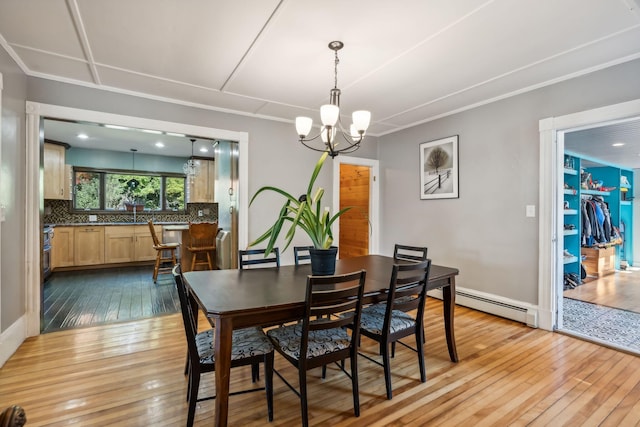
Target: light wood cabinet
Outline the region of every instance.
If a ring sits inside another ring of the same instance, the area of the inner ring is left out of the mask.
[[[72,165],[65,164],[64,169],[64,174],[63,199],[66,200],[72,200],[73,192],[73,169]]]
[[[105,263],[120,263],[140,261],[153,261],[156,257],[156,252],[153,246],[153,239],[150,231],[148,225],[122,226],[118,224],[113,226],[105,226]],[[161,226],[155,226],[157,236],[162,234],[162,230]]]
[[[105,263],[115,263],[130,262],[134,260],[135,248],[135,235],[134,235],[136,226],[105,226]]]
[[[65,185],[67,185],[65,178],[65,147],[57,144],[45,143],[44,148],[43,162],[44,166],[44,199],[64,199],[65,193]]]
[[[199,165],[199,173],[192,179],[187,178],[187,201],[190,203],[214,203],[215,168],[215,162],[211,160],[198,159],[194,161]]]
[[[86,227],[76,227],[74,234],[74,265],[78,266],[89,265],[104,264],[105,260],[105,241],[104,226],[90,226]]]
[[[51,240],[51,254],[52,270],[58,267],[68,267],[74,265],[74,227],[55,227],[53,233],[53,237]]]
[[[135,226],[135,242],[134,261],[154,261],[156,258],[156,251],[153,247],[153,239],[148,225]],[[154,226],[155,230],[157,236],[162,236],[162,226]]]

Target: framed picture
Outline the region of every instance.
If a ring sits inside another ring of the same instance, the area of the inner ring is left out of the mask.
[[[420,144],[420,199],[429,199],[458,198],[458,135],[455,135],[437,140],[423,143]]]

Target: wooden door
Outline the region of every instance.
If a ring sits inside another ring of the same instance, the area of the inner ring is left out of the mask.
[[[369,239],[370,231],[369,216],[370,194],[370,178],[371,172],[369,166],[340,164],[340,209],[349,206],[353,207],[340,218],[339,251],[339,258],[347,258],[369,254]]]

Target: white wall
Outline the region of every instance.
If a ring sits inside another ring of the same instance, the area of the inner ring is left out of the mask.
[[[460,273],[457,284],[463,287],[537,305],[538,235],[538,218],[525,217],[525,205],[538,205],[539,119],[551,117],[640,98],[640,60],[631,62],[451,116],[379,138],[382,186],[381,248],[389,254],[395,242],[429,246],[429,256],[435,263],[459,267]],[[418,190],[418,147],[419,143],[459,134],[460,199],[420,200]]]

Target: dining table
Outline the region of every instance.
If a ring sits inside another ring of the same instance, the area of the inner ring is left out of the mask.
[[[300,319],[304,308],[307,276],[311,274],[310,264],[281,266],[277,268],[237,269],[192,271],[182,274],[186,285],[214,328],[216,404],[215,411],[215,426],[227,426],[231,359],[232,331],[240,328],[275,325]],[[407,262],[382,255],[367,255],[336,260],[336,275],[365,269],[366,279],[363,300],[364,304],[386,301],[386,291],[389,286],[393,264]],[[456,268],[431,264],[427,290],[442,289],[443,318],[449,355],[452,362],[458,362],[454,333],[455,278],[460,271]]]

